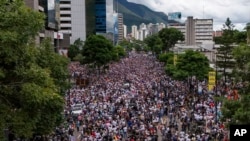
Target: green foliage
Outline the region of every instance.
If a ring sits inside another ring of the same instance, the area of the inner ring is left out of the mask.
[[[92,64],[96,67],[99,68],[107,64],[115,58],[113,58],[114,54],[114,47],[111,42],[104,37],[100,35],[90,35],[86,40],[82,50],[82,54],[84,58],[82,61],[82,63],[87,64]]]
[[[0,128],[1,132],[6,129],[14,133],[18,137],[22,136],[27,137],[32,137],[32,135],[37,133],[44,134],[50,133],[55,127],[60,119],[63,108],[64,101],[58,90],[64,83],[64,79],[63,75],[67,74],[67,59],[52,52],[53,48],[47,48],[50,47],[46,43],[39,48],[35,47],[34,38],[43,27],[44,25],[44,15],[37,11],[37,12],[30,9],[25,6],[22,0],[16,0],[6,6],[6,1],[1,0],[0,4],[0,79]],[[0,140],[4,140],[2,132],[0,135]]]
[[[127,56],[126,55],[125,49],[123,47],[118,45],[118,46],[115,47],[115,50],[120,58],[123,57]]]
[[[155,54],[157,55],[161,53],[162,49],[162,44],[163,44],[161,40],[158,35],[159,34],[153,34],[155,35],[148,36],[148,37],[144,39],[144,41],[148,46],[150,51],[151,51]]]
[[[80,53],[76,55],[73,59],[73,61],[77,61],[81,62],[84,58],[83,59],[82,53],[81,55]]]
[[[246,31],[242,31],[234,30],[234,34],[233,37],[234,35],[234,40],[236,44],[245,43],[247,43],[247,32]]]
[[[81,49],[82,49],[83,45],[83,41],[79,38],[73,42],[75,43],[71,45],[70,46],[68,50],[68,56],[72,61],[74,58],[75,57],[79,54]]]
[[[183,36],[182,32],[175,28],[165,28],[161,30],[161,32],[160,30],[158,34],[160,39],[162,40],[163,44],[163,48],[165,51],[169,51],[169,49],[173,47],[178,41],[183,41],[184,39],[184,34]]]
[[[234,26],[229,18],[228,17],[224,25],[223,34],[221,38],[221,44],[222,44],[220,48],[218,48],[217,57],[217,61],[216,61],[218,68],[220,68],[222,69],[222,73],[224,77],[224,80],[226,80],[229,75],[226,71],[227,69],[231,69],[233,68],[235,64],[233,60],[232,51],[234,47],[233,45],[234,41],[233,39],[234,37],[234,29],[233,31]]]
[[[173,61],[174,53],[170,52],[166,53],[163,53],[159,55],[158,59],[160,62],[164,62],[168,64],[173,64]]]
[[[49,69],[51,74],[50,77],[52,77],[54,80],[55,85],[58,87],[58,91],[63,95],[64,95],[64,93],[70,86],[69,81],[68,83],[69,73],[67,67],[68,67],[69,61],[67,58],[62,56],[58,54],[53,51],[53,46],[51,45],[51,41],[48,37],[48,39],[45,39],[39,48],[38,47],[39,52],[37,56],[37,64],[43,68],[45,69]]]
[[[183,54],[179,54],[178,56],[176,65],[173,64],[173,54],[169,54],[168,58],[166,67],[165,69],[166,73],[176,79],[182,80],[187,78],[189,76],[196,76],[199,80],[206,78],[209,70],[210,70],[209,63],[209,61],[206,56],[198,52],[192,50],[188,50]]]
[[[233,51],[233,58],[234,58],[236,63],[235,68],[234,75],[241,78],[241,80],[245,81],[250,79],[248,79],[250,76],[250,47],[248,45],[244,44],[240,44],[240,45],[234,48]]]

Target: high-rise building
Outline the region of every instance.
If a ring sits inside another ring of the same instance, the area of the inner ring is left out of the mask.
[[[213,41],[213,19],[194,19],[195,29],[195,44],[198,45],[203,43],[204,42],[208,42]]]
[[[148,25],[148,34],[151,35],[155,34],[159,32],[159,24],[158,23],[154,24],[153,25],[152,23]]]
[[[86,40],[86,30],[85,7],[85,0],[71,0],[71,23],[72,27],[71,28],[72,32],[71,37],[71,43],[72,43],[79,38],[84,41]]]
[[[115,29],[114,29],[117,23],[117,25],[119,24],[114,21],[118,21],[118,14],[117,16],[114,12],[114,4],[113,0],[95,0],[95,8],[96,26],[96,34],[99,34],[104,36],[108,39],[109,39],[115,43],[116,41],[114,40],[115,34],[114,36]]]
[[[132,31],[131,36],[136,39],[138,39],[138,30],[136,25],[133,25],[131,29],[132,29]]]
[[[160,23],[158,27],[158,31],[163,30],[161,29],[166,28],[166,25],[164,23]]]
[[[186,40],[186,24],[184,23],[170,23],[169,25],[168,23],[168,28],[174,28],[179,30],[180,31],[181,31],[185,38]],[[183,43],[186,41],[182,42]]]
[[[128,35],[127,30],[127,26],[125,25],[123,25],[123,31],[124,31],[123,35],[126,40],[127,37],[127,33]]]
[[[63,48],[67,48],[69,45],[69,37],[58,31],[60,28],[60,16],[59,12],[60,12],[59,4],[59,0],[24,0],[24,1],[26,5],[34,10],[36,10],[45,13],[46,16],[44,29],[40,31],[39,35],[36,38],[36,43],[39,44],[41,43],[44,38],[51,38],[52,40],[51,44],[54,46],[57,52],[61,49]]]
[[[86,9],[85,7],[86,13],[85,11],[86,15],[86,35],[87,37],[91,35],[96,33],[96,11],[95,7],[96,1],[94,0],[85,0]]]
[[[193,17],[189,16],[188,18],[187,16],[186,25],[186,34],[185,39],[186,45],[195,45],[195,23]]]
[[[77,40],[79,38],[84,41],[86,40],[86,32],[85,7],[85,0],[60,0],[60,16],[61,28],[60,32],[67,34],[68,34],[71,36],[70,41],[72,45],[76,39]]]
[[[123,14],[119,13],[118,13],[118,42],[122,41],[124,37],[124,33],[123,20]]]
[[[69,34],[71,36],[72,31],[71,30],[72,25],[71,20],[72,22],[71,18],[72,20],[71,15],[71,0],[60,0],[60,27],[61,25],[60,32],[62,33]]]

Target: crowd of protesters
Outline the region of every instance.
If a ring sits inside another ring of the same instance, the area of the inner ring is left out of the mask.
[[[221,103],[213,100],[213,92],[207,92],[207,81],[198,81],[193,78],[186,81],[176,81],[167,76],[164,72],[164,64],[159,62],[153,55],[131,52],[127,57],[122,59],[118,62],[109,63],[109,70],[104,73],[100,74],[93,72],[89,73],[88,69],[84,66],[77,63],[72,63],[69,67],[73,79],[81,78],[90,80],[89,85],[83,86],[76,85],[68,91],[66,98],[67,104],[65,111],[65,115],[70,126],[67,130],[71,140],[78,141],[157,141],[207,141],[216,139],[222,141],[228,140],[228,134],[224,127],[224,124],[219,122]],[[73,115],[71,107],[77,104],[82,106],[82,113]],[[225,94],[223,88],[217,87],[217,93],[220,95],[227,95],[232,93],[228,86]]]

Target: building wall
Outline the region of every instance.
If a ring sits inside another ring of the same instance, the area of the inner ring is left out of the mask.
[[[72,32],[71,29],[72,26],[71,21],[71,0],[60,0],[60,26],[61,26],[60,31],[61,33],[70,34],[70,36]]]
[[[123,34],[124,38],[127,38],[127,33],[128,35],[127,31],[127,27],[128,26],[124,25],[123,26],[124,36]]]
[[[71,45],[76,40],[79,38],[83,41],[87,40],[86,39],[86,31],[85,8],[85,0],[72,0],[71,3],[71,17],[72,31],[72,35],[70,41],[71,39]]]
[[[193,17],[188,17],[186,21],[186,34],[185,39],[186,45],[194,45],[195,43],[195,26],[194,22]]]
[[[124,37],[124,33],[123,20],[123,16],[120,12],[118,15],[118,35],[119,33],[118,38],[118,42],[122,41]]]
[[[137,26],[135,25],[133,25],[131,29],[132,29],[132,34],[131,32],[132,35],[131,36],[136,39],[137,39],[137,31],[138,33]]]
[[[95,15],[96,17],[95,13],[96,15],[95,10],[95,6],[96,0],[85,0],[86,9],[85,7],[86,13],[86,37],[91,36],[89,35],[95,34],[96,30],[96,19]]]
[[[202,42],[212,41],[213,39],[213,19],[196,19],[194,20],[195,24],[195,43],[198,44],[202,44]]]

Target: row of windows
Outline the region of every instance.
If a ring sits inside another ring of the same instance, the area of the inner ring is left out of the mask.
[[[68,1],[60,1],[60,4],[70,4],[72,2]]]
[[[71,21],[60,21],[60,23],[63,23],[61,24],[66,23],[71,24]]]
[[[61,30],[71,30],[71,27],[61,27]]]
[[[61,14],[60,17],[71,17],[71,14]]]
[[[60,8],[60,10],[71,10],[71,8]]]

